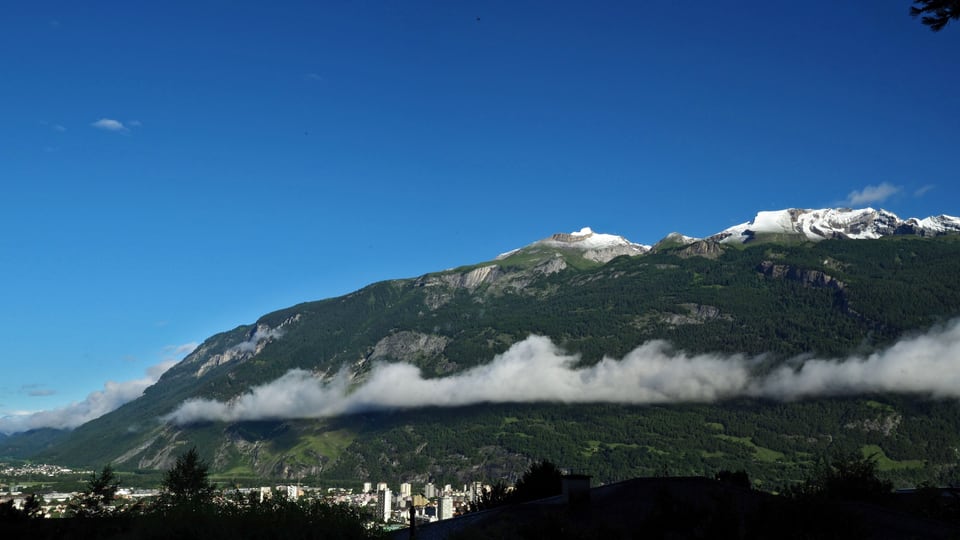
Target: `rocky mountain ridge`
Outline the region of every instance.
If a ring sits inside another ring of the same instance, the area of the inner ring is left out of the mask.
[[[796,235],[813,241],[828,239],[874,239],[894,235],[911,235],[924,237],[960,233],[960,218],[947,215],[933,216],[922,219],[916,218],[901,219],[894,213],[881,209],[866,208],[862,209],[794,209],[773,211],[760,211],[753,220],[727,229],[709,237],[708,240],[724,243],[747,243],[764,234]]]

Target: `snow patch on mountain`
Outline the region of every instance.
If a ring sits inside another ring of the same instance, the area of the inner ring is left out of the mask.
[[[503,260],[525,249],[537,247],[547,247],[582,251],[585,258],[601,262],[605,262],[617,256],[624,255],[637,255],[645,253],[650,250],[650,246],[631,242],[622,236],[608,234],[596,233],[589,227],[583,227],[578,231],[567,233],[558,233],[529,245],[524,248],[515,249],[499,255],[496,260]]]
[[[951,216],[943,214],[942,215],[929,217],[922,219],[914,218],[910,218],[905,221],[907,225],[920,228],[924,230],[931,231],[938,234],[943,234],[960,233],[960,217]]]
[[[874,239],[895,234],[908,234],[927,236],[960,232],[960,219],[945,215],[921,219],[913,218],[902,220],[892,212],[870,208],[858,209],[790,209],[759,212],[753,220],[724,230],[708,239],[725,243],[745,243],[759,234],[781,234],[802,235],[807,239],[817,241],[825,239]]]

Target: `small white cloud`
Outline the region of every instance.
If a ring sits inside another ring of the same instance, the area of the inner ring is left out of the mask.
[[[849,193],[846,200],[846,204],[852,207],[856,207],[864,205],[868,205],[882,202],[901,191],[900,187],[885,182],[875,186],[867,186],[859,191],[853,191]]]
[[[923,196],[927,193],[935,188],[936,186],[932,184],[928,184],[919,188],[914,192],[914,196],[918,198]]]
[[[312,73],[309,73],[305,74],[305,78],[309,80],[319,81],[324,80],[322,76],[316,73],[310,72]]]
[[[108,131],[119,132],[128,132],[129,130],[122,122],[112,119],[106,118],[102,118],[90,124],[91,126]]]
[[[132,121],[128,121],[127,125],[131,127],[138,127],[142,126],[142,123],[138,120],[130,120]]]

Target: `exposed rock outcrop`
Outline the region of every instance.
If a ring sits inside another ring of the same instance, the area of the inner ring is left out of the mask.
[[[702,257],[710,259],[715,259],[722,255],[724,248],[717,242],[706,240],[700,240],[689,244],[676,252],[677,256],[684,258],[695,257]]]
[[[722,313],[720,309],[714,306],[698,304],[682,304],[678,306],[688,310],[688,314],[666,314],[663,321],[673,325],[702,324],[709,321],[718,320],[733,320],[729,314]]]
[[[230,347],[222,353],[212,355],[197,369],[196,377],[201,377],[210,370],[221,365],[239,360],[244,361],[259,354],[267,344],[281,337],[286,327],[297,322],[302,318],[299,313],[281,322],[276,328],[272,328],[265,324],[259,323],[249,332],[245,340]]]
[[[822,271],[801,269],[790,265],[778,264],[771,261],[763,261],[757,268],[758,272],[775,279],[785,279],[799,282],[806,286],[821,288],[830,288],[838,290],[844,290],[846,286],[845,283]]]
[[[499,294],[506,290],[521,291],[537,278],[559,272],[567,268],[567,263],[562,256],[556,254],[527,269],[521,270],[509,270],[497,265],[489,265],[477,267],[465,272],[451,272],[422,276],[414,282],[416,286],[426,289],[424,300],[429,309],[434,310],[449,302],[457,290],[464,289],[472,293],[485,286],[488,294]]]
[[[414,363],[418,359],[440,356],[451,339],[444,336],[426,334],[410,331],[401,331],[381,339],[374,347],[367,358],[372,361],[384,359],[389,360]]]
[[[875,418],[849,422],[844,427],[848,429],[856,429],[865,432],[877,432],[888,437],[893,434],[902,422],[902,416],[898,413],[892,413],[885,416],[879,416]]]

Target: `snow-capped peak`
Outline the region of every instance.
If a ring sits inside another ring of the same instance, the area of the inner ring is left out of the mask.
[[[605,262],[617,256],[624,255],[637,255],[649,252],[650,246],[634,243],[621,236],[594,232],[590,227],[583,227],[578,231],[567,233],[558,233],[533,243],[525,248],[516,249],[499,255],[497,259],[502,260],[524,249],[537,247],[539,246],[582,251],[585,258],[601,262]]]
[[[782,234],[801,235],[810,240],[816,241],[831,238],[858,239],[874,239],[893,234],[914,234],[924,236],[960,232],[960,219],[944,215],[921,220],[913,218],[904,221],[894,214],[883,209],[877,210],[871,208],[855,209],[843,208],[839,209],[790,209],[759,212],[753,220],[727,229],[709,238],[724,243],[741,243],[749,241],[758,234]]]
[[[546,239],[540,240],[537,244],[554,246],[555,247],[569,247],[585,249],[591,249],[604,248],[618,246],[634,246],[640,248],[646,247],[639,244],[635,244],[621,236],[606,234],[595,233],[590,227],[583,227],[579,231],[570,233],[557,233]]]
[[[696,242],[701,240],[701,239],[684,235],[678,232],[671,232],[659,242],[665,242],[680,243],[678,244],[688,245]]]

